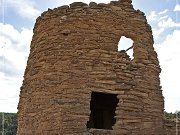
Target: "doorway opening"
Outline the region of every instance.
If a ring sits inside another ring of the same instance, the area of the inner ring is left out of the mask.
[[[116,120],[114,117],[115,117],[115,112],[117,105],[119,101],[116,94],[111,94],[96,92],[92,92],[91,96],[90,107],[91,112],[89,120],[87,123],[87,128],[104,129],[112,129],[112,126],[115,124]]]

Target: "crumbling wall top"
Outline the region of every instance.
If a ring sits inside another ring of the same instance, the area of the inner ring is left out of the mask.
[[[132,4],[132,0],[121,0],[117,1],[112,1],[108,4],[91,2],[88,4],[80,2],[75,2],[69,5],[65,5],[57,8],[52,9],[48,9],[48,11],[43,12],[40,17],[37,18],[35,26],[33,31],[36,33],[42,32],[41,25],[47,25],[50,23],[55,25],[45,28],[47,29],[51,29],[54,27],[64,26],[62,30],[58,32],[65,35],[71,34],[69,33],[74,33],[81,29],[86,30],[86,32],[81,33],[87,33],[89,29],[97,29],[95,30],[101,32],[103,31],[110,35],[111,34],[115,34],[114,38],[116,38],[116,44],[118,44],[118,41],[121,36],[125,36],[132,39],[134,42],[134,51],[135,61],[143,61],[147,63],[147,59],[148,60],[158,66],[159,64],[155,50],[154,52],[153,44],[154,44],[151,27],[148,23],[144,13],[139,10],[135,10]],[[115,49],[111,49],[112,51],[117,50],[117,46],[113,48]],[[99,36],[103,37],[102,32]],[[108,42],[105,39],[104,42]],[[59,20],[57,23],[57,18]],[[74,25],[72,26],[69,25]]]

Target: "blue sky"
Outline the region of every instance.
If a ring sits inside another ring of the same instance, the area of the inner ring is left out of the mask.
[[[54,8],[60,6],[69,4],[76,1],[72,0],[8,0],[0,0],[0,112],[17,112],[17,106],[19,99],[20,86],[22,85],[23,76],[26,65],[27,58],[29,54],[30,42],[33,34],[32,30],[36,19],[41,13],[49,8]],[[152,27],[155,42],[154,47],[158,54],[158,56],[162,70],[160,77],[161,77],[161,82],[164,98],[165,96],[165,110],[169,112],[175,112],[176,110],[180,110],[180,87],[179,83],[180,71],[180,65],[179,61],[180,57],[180,0],[133,0],[133,4],[135,9],[139,9],[144,12],[147,18],[148,22]],[[94,0],[95,2],[100,3],[109,3],[111,0]],[[88,3],[92,0],[78,0],[82,2]]]

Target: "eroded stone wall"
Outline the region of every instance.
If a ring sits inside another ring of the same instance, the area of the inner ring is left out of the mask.
[[[20,99],[18,107],[18,135],[92,135],[112,135],[159,135],[164,134],[163,125],[163,113],[164,103],[160,83],[159,74],[161,70],[159,64],[156,53],[153,47],[153,38],[151,28],[147,22],[144,13],[138,10],[134,10],[130,0],[121,0],[117,1],[113,1],[108,4],[97,4],[92,1],[89,5],[79,2],[73,3],[68,6],[63,6],[52,10],[50,9],[42,14],[37,20],[33,31],[34,33],[31,44],[31,48],[24,76],[23,84],[21,88]],[[86,124],[89,119],[91,94],[92,91],[106,93],[117,94],[119,101],[116,111],[116,122],[112,130],[107,130],[87,129]],[[133,44],[134,58],[131,60],[125,51],[118,52],[118,42],[122,35],[132,39],[134,42]]]
[[[172,120],[164,120],[164,135],[179,135],[180,133],[180,119],[176,120],[176,119]]]

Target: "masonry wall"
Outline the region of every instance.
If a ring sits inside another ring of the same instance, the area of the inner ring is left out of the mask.
[[[180,133],[180,119],[176,120],[177,119],[171,120],[166,120],[168,119],[164,120],[164,134],[167,135],[179,135]]]
[[[42,14],[36,21],[33,38],[31,44],[31,48],[24,76],[23,84],[21,88],[20,99],[18,107],[18,135],[92,135],[135,135],[139,134],[148,135],[159,135],[164,134],[163,125],[163,113],[164,103],[160,83],[159,74],[161,70],[159,64],[156,53],[153,47],[153,38],[151,28],[147,22],[144,13],[138,10],[134,10],[130,0],[121,0],[119,1],[113,1],[108,4],[97,4],[92,2],[88,5],[80,2],[73,3],[68,6],[63,6],[52,10],[50,9]],[[119,101],[116,111],[116,122],[112,130],[107,130],[87,129],[86,124],[89,119],[91,94],[92,91],[106,93],[117,94]],[[125,51],[118,52],[118,42],[122,35],[132,39],[134,42],[133,44],[134,58],[131,60]]]

